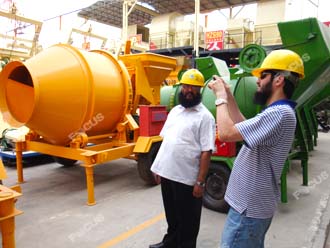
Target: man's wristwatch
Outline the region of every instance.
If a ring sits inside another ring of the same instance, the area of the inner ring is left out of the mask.
[[[222,98],[219,98],[215,100],[215,105],[218,106],[222,105],[223,104],[227,104],[228,103],[227,100],[226,100]]]
[[[196,184],[197,185],[201,187],[205,187],[205,182],[197,181]]]

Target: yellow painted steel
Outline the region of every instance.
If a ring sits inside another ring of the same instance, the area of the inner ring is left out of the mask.
[[[162,141],[162,137],[160,136],[153,136],[149,137],[139,136],[133,151],[136,153],[145,153],[149,151],[153,143]]]
[[[18,210],[15,208],[15,204],[17,197],[21,196],[22,194],[6,187],[2,185],[0,185],[0,224],[2,236],[2,247],[5,248],[15,248],[15,234],[14,236],[15,230],[15,216],[16,216],[23,213],[22,211]]]
[[[92,206],[96,203],[94,195],[94,181],[93,168],[105,162],[121,158],[137,159],[134,150],[137,141],[138,147],[136,152],[141,150],[145,151],[160,138],[153,138],[148,141],[139,141],[139,126],[133,117],[140,104],[160,104],[160,89],[164,80],[176,66],[176,59],[156,54],[126,54],[115,58],[105,51],[100,50],[85,52],[64,44],[50,47],[24,63],[16,61],[9,63],[0,74],[0,107],[7,120],[9,116],[14,122],[24,125],[30,129],[24,140],[16,141],[16,162],[18,182],[23,182],[22,151],[30,150],[59,157],[82,161],[81,165],[85,168],[87,191],[87,204]],[[88,147],[89,142],[94,145]]]
[[[6,169],[5,171],[4,165],[1,159],[0,160],[0,180],[7,178]]]
[[[23,154],[24,144],[26,143],[21,142],[17,142],[15,143],[16,159],[16,164],[17,178],[17,182],[20,183],[24,183],[23,170]]]
[[[85,52],[64,44],[53,46],[24,63],[17,61],[8,64],[1,73],[0,106],[3,112],[12,116],[14,120],[21,123],[42,136],[49,143],[61,145],[66,145],[76,133],[82,131],[90,135],[95,135],[114,131],[116,126],[128,111],[132,89],[126,68],[111,55],[103,51]]]
[[[171,71],[175,69],[177,63],[176,59],[165,56],[155,54],[147,53],[143,54],[135,54],[125,55],[119,56],[119,60],[123,61],[128,70],[130,76],[132,80],[133,87],[135,88],[135,95],[133,105],[133,113],[135,113],[138,106],[141,102],[141,98],[146,101],[141,103],[146,104],[158,105],[160,102],[160,88],[163,84],[164,79],[169,75]]]

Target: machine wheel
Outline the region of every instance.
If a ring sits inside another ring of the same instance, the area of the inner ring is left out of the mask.
[[[53,157],[53,158],[55,162],[60,164],[66,167],[68,167],[72,166],[76,164],[77,160],[73,160],[71,159],[65,158],[54,156]]]
[[[157,154],[161,144],[161,142],[155,142],[157,143],[153,143],[148,153],[140,153],[139,156],[137,165],[138,169],[139,175],[147,184],[151,185],[155,185],[157,184],[153,175],[153,174],[150,169],[153,162]]]
[[[249,44],[243,48],[239,55],[239,63],[240,65],[245,71],[250,72],[255,68],[256,68],[260,67],[263,61],[267,55],[266,50],[261,46],[254,44]]]
[[[215,211],[223,213],[227,213],[229,209],[229,205],[224,199],[225,191],[226,191],[229,178],[230,174],[230,170],[225,164],[218,162],[211,162],[208,174],[206,178],[205,192],[203,198],[203,204],[205,207]]]

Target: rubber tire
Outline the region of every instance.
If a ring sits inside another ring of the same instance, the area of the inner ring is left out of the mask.
[[[155,185],[157,184],[155,180],[154,176],[151,170],[150,169],[153,162],[157,154],[161,144],[161,142],[157,142],[153,143],[148,153],[139,153],[138,161],[137,166],[139,175],[141,179],[145,181],[148,185]]]
[[[219,162],[211,162],[208,173],[206,179],[205,189],[203,197],[203,204],[206,208],[222,213],[227,213],[229,210],[229,205],[224,199],[225,194],[227,187],[230,174],[230,170],[226,164]]]
[[[70,167],[75,165],[77,161],[78,160],[74,160],[66,158],[65,158],[54,156],[53,157],[54,161],[57,163],[62,165],[66,167]]]

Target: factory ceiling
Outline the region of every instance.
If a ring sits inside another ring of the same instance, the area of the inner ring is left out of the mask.
[[[137,4],[134,7],[128,18],[128,25],[138,24],[142,26],[151,23],[152,17],[159,15],[173,12],[177,12],[183,15],[187,15],[195,13],[195,0],[139,0]],[[90,6],[85,8],[78,12],[78,16],[84,18],[102,23],[120,28],[122,27],[123,0],[101,0],[103,1],[98,1]],[[258,2],[255,0],[200,0],[200,13],[206,13],[217,9],[221,9]]]

